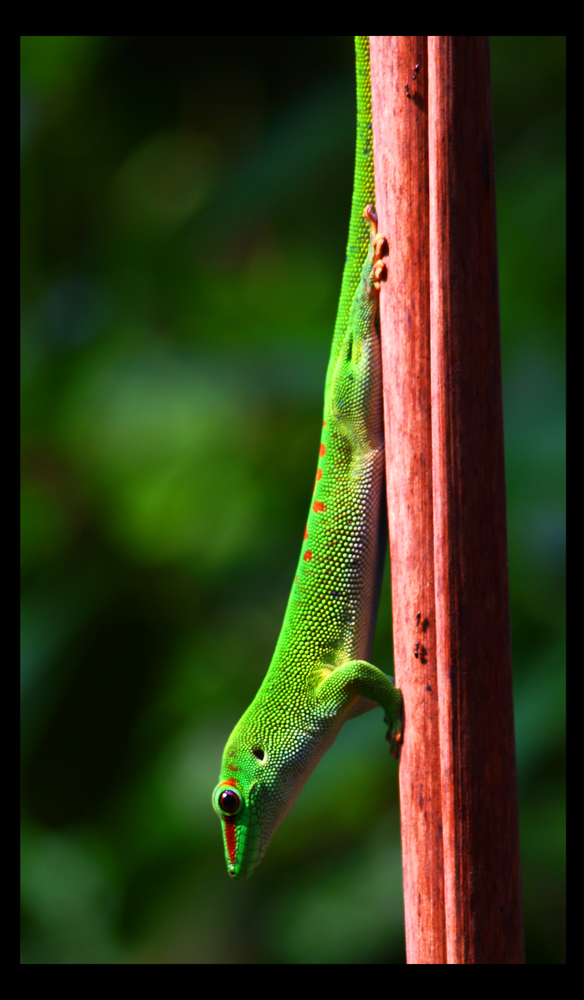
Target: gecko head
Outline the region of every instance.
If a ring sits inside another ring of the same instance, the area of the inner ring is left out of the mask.
[[[297,767],[287,768],[269,738],[262,738],[236,727],[225,749],[219,783],[214,790],[212,798],[214,808],[221,821],[228,874],[235,880],[247,879],[259,865],[277,828],[288,813],[308,775],[299,774]]]

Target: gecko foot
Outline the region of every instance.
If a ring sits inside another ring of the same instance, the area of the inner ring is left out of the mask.
[[[381,258],[385,257],[388,253],[388,244],[387,240],[383,235],[379,234],[377,229],[378,221],[373,205],[367,204],[362,215],[370,225],[373,252],[372,269],[370,277],[371,285],[376,291],[380,291],[381,283],[387,277],[387,269]]]

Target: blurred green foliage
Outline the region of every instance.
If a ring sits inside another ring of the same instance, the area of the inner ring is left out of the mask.
[[[352,176],[354,116],[352,40],[345,37],[26,36],[22,38],[22,954],[23,963],[364,963],[404,961],[397,771],[386,756],[378,712],[351,723],[317,770],[252,881],[236,886],[226,876],[218,822],[210,805],[224,740],[263,677],[275,644],[296,562],[315,466],[325,370],[344,255]],[[509,543],[524,895],[529,962],[564,962],[564,497],[565,39],[561,36],[503,36],[491,41],[496,155],[507,466]],[[387,574],[374,660],[391,673],[391,615]]]

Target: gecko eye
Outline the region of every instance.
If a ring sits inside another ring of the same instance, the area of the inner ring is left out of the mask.
[[[220,782],[214,791],[212,799],[214,808],[220,818],[233,818],[244,809],[245,802],[244,795],[237,788],[231,787],[231,781]]]
[[[241,795],[234,789],[229,788],[221,791],[217,798],[217,805],[219,810],[226,815],[232,817],[240,810],[243,802]]]
[[[263,749],[259,747],[255,747],[251,749],[253,754],[259,761],[263,761],[265,758],[265,753]]]

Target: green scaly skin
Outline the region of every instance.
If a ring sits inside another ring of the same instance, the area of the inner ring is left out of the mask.
[[[383,512],[385,492],[381,366],[377,313],[385,241],[377,235],[377,221],[373,209],[374,181],[368,36],[356,36],[357,93],[357,138],[355,174],[346,261],[326,382],[323,428],[315,486],[297,571],[273,660],[257,695],[229,737],[223,756],[219,783],[213,792],[213,805],[222,822],[228,873],[235,879],[248,878],[261,861],[273,835],[325,751],[332,745],[344,721],[379,705],[384,707],[391,752],[398,759],[402,735],[402,697],[390,678],[369,662],[376,617],[386,544]]]

